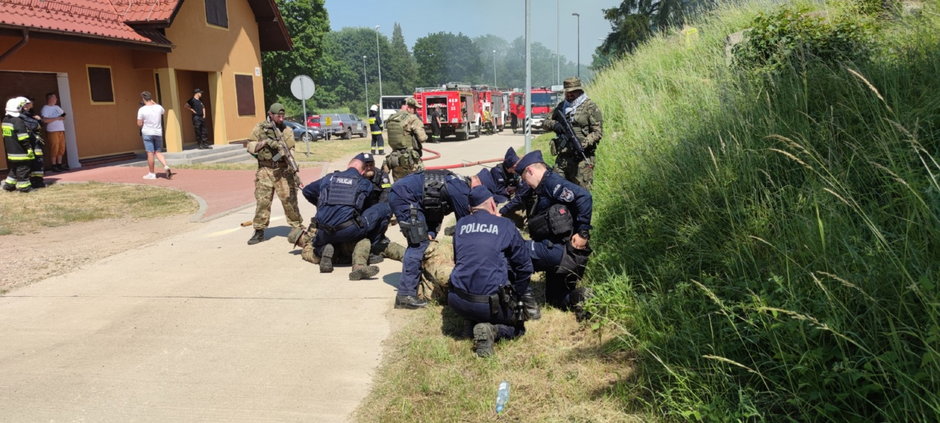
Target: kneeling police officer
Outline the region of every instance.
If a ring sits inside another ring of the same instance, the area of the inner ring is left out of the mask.
[[[516,170],[536,196],[534,203],[528,214],[528,231],[531,238],[527,243],[535,271],[546,271],[546,301],[559,309],[576,311],[579,319],[584,318],[582,303],[589,292],[576,286],[585,269],[590,251],[588,243],[590,237],[592,209],[592,196],[587,190],[551,171],[544,162],[540,151],[536,150],[525,155],[516,165]]]
[[[485,186],[475,186],[470,193],[471,214],[458,220],[453,241],[456,265],[451,273],[448,303],[456,312],[473,323],[474,350],[478,356],[485,357],[493,354],[493,342],[502,339],[512,339],[525,333],[524,321],[538,314],[538,307],[529,293],[529,283],[533,268],[529,252],[522,237],[511,220],[497,215],[496,205],[491,193]]]
[[[303,190],[303,196],[318,207],[315,216],[317,231],[313,241],[314,254],[320,258],[319,264],[321,273],[333,272],[333,256],[335,252],[335,244],[346,243],[355,243],[368,238],[369,244],[361,243],[365,248],[365,254],[353,253],[353,269],[349,276],[350,280],[357,280],[374,276],[380,271],[377,267],[368,265],[368,251],[372,245],[382,239],[387,228],[391,212],[387,203],[379,202],[364,209],[364,202],[373,190],[373,183],[363,176],[368,170],[368,166],[374,166],[374,160],[369,153],[361,153],[350,161],[345,171],[337,171],[306,186]]]
[[[436,237],[445,216],[453,211],[458,219],[469,214],[468,196],[470,188],[466,179],[446,170],[433,170],[414,173],[396,180],[392,186],[389,198],[389,203],[408,244],[403,257],[403,268],[394,308],[407,308],[412,309],[425,307],[428,302],[417,299],[417,290],[422,270],[422,258],[431,240]]]

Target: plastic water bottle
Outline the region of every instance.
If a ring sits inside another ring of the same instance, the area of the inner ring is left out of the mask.
[[[504,409],[509,400],[510,390],[510,385],[508,381],[502,381],[499,385],[497,394],[496,405],[496,414],[501,413]]]

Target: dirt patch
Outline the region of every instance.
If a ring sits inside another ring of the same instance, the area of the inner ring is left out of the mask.
[[[148,219],[108,219],[77,223],[65,226],[44,228],[27,235],[0,235],[0,243],[16,249],[7,251],[0,263],[0,294],[10,291],[53,276],[70,272],[81,266],[139,246],[163,239],[175,234],[191,230],[201,224],[190,222],[190,214]]]

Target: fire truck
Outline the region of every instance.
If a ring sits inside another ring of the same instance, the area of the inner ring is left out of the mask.
[[[439,87],[417,88],[414,97],[419,106],[417,114],[429,131],[430,121],[429,115],[432,109],[438,108],[440,115],[439,119],[441,133],[441,137],[455,135],[458,140],[466,140],[472,135],[479,137],[481,132],[482,104],[479,99],[479,92],[472,89],[470,85],[452,83]]]
[[[533,87],[531,91],[532,105],[532,128],[533,132],[540,130],[542,121],[550,115],[553,109],[563,97],[560,86],[554,86],[550,87]],[[514,89],[509,95],[509,101],[510,125],[514,133],[524,130],[523,122],[525,122],[525,91],[518,89]]]
[[[473,87],[479,94],[479,99],[481,107],[485,116],[485,110],[489,108],[492,121],[492,132],[501,132],[506,124],[509,115],[507,105],[508,96],[503,92],[498,89],[483,85]],[[486,125],[486,123],[481,121],[481,124]]]

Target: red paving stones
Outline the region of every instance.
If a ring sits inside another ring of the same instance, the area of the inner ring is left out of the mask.
[[[82,169],[61,173],[46,174],[46,183],[73,182],[129,183],[134,184],[158,186],[179,189],[193,194],[200,198],[203,203],[199,212],[194,216],[194,220],[203,221],[210,220],[247,206],[254,204],[254,170],[205,170],[185,169],[175,170],[172,180],[167,180],[162,170],[158,170],[156,180],[145,180],[141,177],[148,172],[146,167],[114,166],[101,166],[93,168]],[[322,167],[301,169],[301,180],[305,183],[309,183],[319,178],[322,173]]]

